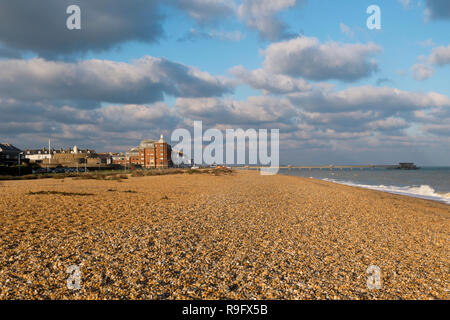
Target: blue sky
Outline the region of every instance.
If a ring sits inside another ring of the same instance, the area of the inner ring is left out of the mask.
[[[412,90],[434,90],[450,96],[450,87],[445,79],[449,74],[449,67],[437,69],[436,76],[423,82],[414,80],[410,77],[398,75],[396,71],[409,69],[421,55],[429,55],[432,48],[441,45],[448,45],[450,26],[449,21],[426,21],[424,13],[425,5],[423,1],[412,1],[410,7],[406,8],[400,1],[386,0],[382,1],[346,0],[318,0],[299,5],[278,14],[287,24],[293,32],[317,38],[324,42],[330,40],[348,43],[367,42],[374,42],[383,48],[383,54],[379,56],[380,70],[371,77],[361,80],[356,84],[375,84],[379,78],[390,78],[399,89]],[[122,45],[120,49],[99,53],[88,54],[86,58],[108,59],[119,61],[129,61],[147,55],[162,57],[196,67],[215,75],[223,75],[238,63],[249,69],[255,69],[260,67],[264,59],[258,52],[271,43],[260,38],[257,31],[248,29],[235,17],[223,22],[204,26],[200,25],[178,10],[166,5],[162,11],[168,16],[164,26],[165,36],[157,43],[148,44],[134,42]],[[240,41],[213,39],[196,39],[192,41],[179,41],[192,29],[201,30],[205,32],[240,32],[245,38]],[[375,3],[381,8],[382,18],[382,31],[367,30],[366,21],[369,16],[366,12],[368,6]],[[355,36],[350,37],[344,34],[340,27],[341,22],[350,27]],[[433,46],[420,45],[430,39],[434,42]],[[344,88],[349,85],[335,82],[339,87]]]
[[[450,165],[450,43],[450,4],[444,0],[333,0],[211,0],[130,0],[125,9],[120,1],[41,1],[42,11],[23,0],[18,0],[13,6],[7,0],[0,0],[0,62],[3,72],[0,76],[0,107],[6,124],[0,132],[0,140],[13,143],[22,148],[42,147],[50,137],[60,147],[75,144],[103,151],[124,151],[138,144],[140,139],[158,137],[161,132],[168,135],[176,128],[189,126],[195,120],[202,120],[207,127],[228,128],[280,128],[282,162],[295,164],[318,163],[352,163],[414,161],[424,165]],[[81,30],[67,31],[65,8],[72,3],[81,7]],[[377,4],[381,10],[381,30],[369,30],[366,25],[368,5]]]

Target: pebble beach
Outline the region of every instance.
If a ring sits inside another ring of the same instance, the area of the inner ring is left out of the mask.
[[[449,265],[450,205],[306,178],[287,176],[261,176],[257,172],[237,170],[230,174],[185,174],[128,178],[121,180],[78,180],[74,178],[0,182],[0,299],[314,299],[449,299]],[[69,266],[79,266],[81,288],[74,290],[67,285]],[[380,272],[380,289],[368,287],[368,266],[377,266]]]

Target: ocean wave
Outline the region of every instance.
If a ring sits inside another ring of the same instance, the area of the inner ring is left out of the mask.
[[[336,183],[363,188],[380,191],[396,194],[437,201],[447,203],[445,204],[450,204],[450,193],[442,193],[436,192],[433,188],[428,185],[414,186],[408,186],[402,187],[396,186],[374,185],[370,185],[360,184],[349,181],[340,181],[333,179],[324,178],[323,180]]]

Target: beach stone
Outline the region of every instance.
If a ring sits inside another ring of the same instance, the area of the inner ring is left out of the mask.
[[[131,177],[120,182],[109,180],[50,179],[23,181],[3,181],[0,186],[0,299],[448,299],[449,250],[448,243],[450,205],[293,176],[261,176],[256,172],[235,170],[232,174],[186,174],[140,177]],[[79,266],[80,290],[70,290],[67,285],[68,278],[78,279],[76,272],[68,273],[68,266]],[[380,276],[380,289],[370,289],[368,284],[372,277]],[[368,266],[378,266],[380,275],[368,274]],[[59,191],[68,194],[29,194],[41,191]],[[77,196],[69,194],[82,193],[90,195]]]

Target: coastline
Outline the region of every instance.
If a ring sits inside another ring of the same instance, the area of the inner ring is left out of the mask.
[[[416,199],[421,199],[426,200],[433,201],[445,204],[450,205],[450,193],[435,193],[434,190],[429,190],[435,194],[430,195],[418,193],[413,193],[409,190],[414,189],[424,189],[431,188],[427,185],[423,185],[419,187],[408,187],[390,186],[386,186],[370,185],[360,184],[348,181],[341,181],[330,179],[323,179],[311,177],[308,179],[313,179],[343,185],[369,190],[383,192],[391,194],[400,195]]]
[[[450,229],[450,206],[438,202],[343,185],[325,181],[284,175],[261,176],[256,172],[238,170],[231,175],[175,175],[132,178],[123,181],[65,180],[1,181],[0,186],[0,299],[122,299],[445,299],[449,299],[447,283],[449,270],[447,240]],[[67,266],[81,265],[82,289],[75,292],[66,288]],[[382,272],[382,289],[368,290],[366,269],[371,265],[379,266]],[[67,195],[33,194],[43,191],[67,192]]]

